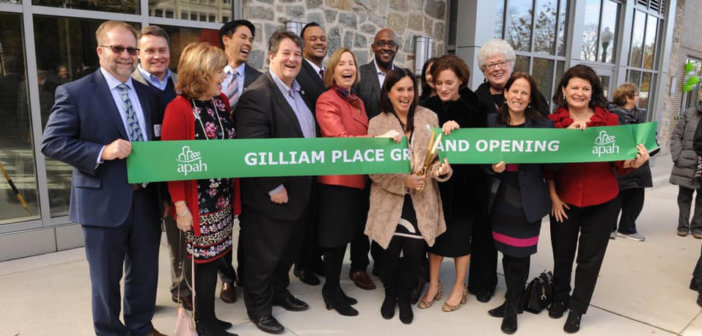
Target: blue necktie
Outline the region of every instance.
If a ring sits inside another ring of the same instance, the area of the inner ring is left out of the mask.
[[[143,136],[140,127],[139,122],[134,109],[131,101],[128,95],[129,87],[125,84],[121,84],[116,87],[119,89],[124,108],[126,112],[127,130],[128,135],[130,141],[144,141]]]

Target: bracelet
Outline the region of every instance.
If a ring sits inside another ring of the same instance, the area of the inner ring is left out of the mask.
[[[180,214],[176,212],[177,217],[182,217],[186,216],[189,212],[187,209],[181,214]]]

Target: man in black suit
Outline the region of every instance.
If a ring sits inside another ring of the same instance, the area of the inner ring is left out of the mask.
[[[262,73],[247,64],[248,57],[252,49],[255,31],[255,27],[249,20],[235,20],[227,23],[222,26],[219,33],[220,43],[228,58],[228,64],[224,70],[227,76],[222,83],[222,92],[226,94],[229,100],[232,112],[245,89],[259,77]],[[222,284],[220,295],[221,300],[227,303],[232,303],[236,301],[236,294],[233,286],[235,281],[240,285],[242,284],[243,270],[243,244],[240,233],[237,248],[238,276],[232,264],[232,252],[227,253],[224,257],[220,259],[222,263],[219,269],[219,273]],[[240,227],[244,226],[240,219]]]
[[[152,116],[164,113],[162,100],[148,87],[131,79],[137,60],[137,32],[132,26],[120,21],[105,21],[96,31],[100,69],[78,80],[59,86],[56,90],[56,99],[44,131],[42,154],[73,166],[69,219],[82,225],[92,288],[92,305],[94,328],[96,335],[162,335],[153,329],[151,321],[154,313],[158,272],[159,241],[161,235],[156,184],[127,184],[126,158],[131,154],[132,142],[154,140],[156,133]],[[124,270],[124,297],[122,302],[119,287]],[[124,305],[124,325],[120,320],[120,307]]]
[[[244,262],[245,266],[244,295],[247,312],[250,318],[261,331],[275,334],[284,332],[284,328],[272,315],[272,305],[278,305],[289,311],[301,311],[309,308],[306,303],[294,297],[287,289],[289,283],[288,272],[301,245],[308,218],[310,201],[314,177],[275,177],[245,178],[241,180],[242,203],[241,221],[245,223],[241,233],[244,244]],[[302,40],[296,35],[287,31],[277,31],[270,37],[268,55],[270,70],[253,83],[242,95],[234,114],[237,138],[315,138],[317,133],[315,119],[304,98],[302,90],[295,79],[301,68]]]
[[[396,54],[399,48],[396,35],[391,29],[385,28],[377,32],[371,47],[374,54],[373,60],[359,68],[361,81],[352,90],[363,100],[369,120],[380,113],[380,92],[387,73],[395,67],[393,63]],[[371,245],[367,237],[361,230],[351,243],[351,264],[349,276],[357,287],[368,290],[377,288],[367,273],[367,267],[369,263],[368,253],[370,249],[376,264],[373,269],[376,274],[378,258],[378,254],[380,247],[376,244]]]
[[[303,56],[301,69],[296,79],[307,97],[308,106],[311,112],[315,114],[317,98],[325,91],[323,79],[324,73],[323,61],[327,54],[327,44],[325,32],[317,22],[311,22],[304,26],[300,34],[304,44],[302,52]],[[317,285],[321,282],[314,273],[322,274],[321,255],[321,250],[318,245],[317,238],[317,233],[316,210],[312,210],[311,220],[308,224],[302,248],[295,262],[294,274],[304,283],[311,285]],[[313,206],[317,203],[313,200]]]

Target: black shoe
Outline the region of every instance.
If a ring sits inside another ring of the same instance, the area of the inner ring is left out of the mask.
[[[304,311],[309,309],[309,305],[306,303],[296,298],[292,294],[288,294],[287,296],[282,298],[274,299],[273,304],[281,307],[289,311]]]
[[[381,306],[381,316],[385,319],[392,319],[395,313],[396,301],[396,297],[386,296]]]
[[[696,277],[693,276],[690,282],[689,288],[694,291],[698,291],[702,285],[702,279],[700,279]]]
[[[574,312],[570,310],[566,321],[564,325],[564,331],[567,333],[575,333],[579,331],[581,319],[581,314]]]
[[[255,319],[251,319],[254,324],[262,331],[273,334],[280,334],[284,332],[284,327],[271,315],[264,315]]]
[[[698,297],[696,301],[696,302],[698,306],[702,307],[702,293],[700,293],[699,295],[698,293]]]
[[[196,324],[196,330],[199,336],[239,336],[236,334],[230,333],[225,330],[228,328],[225,328],[221,325],[219,320],[209,322],[205,322],[197,321]]]
[[[319,285],[320,281],[318,277],[311,271],[306,270],[297,268],[295,268],[293,273],[296,276],[300,279],[300,281],[306,284],[313,286]]]
[[[493,293],[492,291],[489,291],[485,292],[480,292],[476,293],[476,297],[479,302],[485,303],[489,301],[490,301],[491,297],[492,297]]]
[[[327,310],[336,310],[340,315],[345,316],[358,316],[358,311],[351,306],[344,297],[341,293],[341,289],[333,289],[328,291],[323,289],[322,292],[323,297]]]
[[[411,306],[409,302],[405,303],[402,303],[398,304],[399,310],[399,317],[402,323],[407,324],[411,324],[413,319],[413,312]]]
[[[350,305],[354,305],[358,303],[358,301],[354,298],[347,296],[342,290],[341,292],[342,296],[346,302]]]
[[[517,322],[517,315],[516,308],[512,307],[508,307],[504,309],[504,316],[501,325],[501,330],[506,334],[512,334],[516,332],[518,323]]]
[[[488,314],[493,317],[499,318],[503,318],[504,316],[505,303],[503,303],[503,304],[499,306],[488,311]],[[520,304],[517,310],[517,314],[522,314],[523,312],[523,306]]]
[[[557,319],[562,317],[567,307],[566,303],[563,301],[553,301],[550,306],[549,309],[549,316],[552,318]]]
[[[226,330],[229,329],[233,327],[233,324],[229,322],[221,320],[217,318],[215,318],[218,325],[219,325],[224,329]]]

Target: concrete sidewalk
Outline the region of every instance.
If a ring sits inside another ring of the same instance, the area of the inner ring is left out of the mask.
[[[652,161],[655,187],[647,191],[645,208],[638,222],[638,230],[646,236],[646,241],[642,243],[620,238],[610,242],[590,309],[583,319],[580,335],[702,335],[702,309],[695,304],[697,294],[687,288],[702,242],[690,236],[683,238],[676,236],[677,216],[676,187],[666,184],[670,169],[670,156],[661,156]],[[92,335],[88,268],[83,248],[0,263],[0,335]],[[415,309],[415,322],[407,327],[396,318],[386,321],[378,314],[383,295],[382,288],[366,292],[354,286],[347,277],[348,261],[342,271],[342,284],[347,294],[358,299],[359,317],[342,317],[334,311],[326,311],[321,295],[321,286],[312,287],[302,284],[292,275],[290,288],[293,293],[310,304],[311,310],[295,314],[275,307],[274,314],[287,329],[286,335],[500,335],[500,320],[489,316],[486,311],[500,304],[505,291],[504,279],[500,276],[497,293],[489,303],[480,303],[471,295],[467,304],[456,312],[445,313],[440,310],[441,302],[426,310]],[[163,239],[160,258],[160,279],[156,313],[153,322],[158,331],[168,334],[173,332],[177,307],[170,301],[169,284],[168,253]],[[527,313],[520,315],[518,335],[562,335],[565,318],[555,320],[548,317],[547,311],[537,315]],[[241,298],[234,304],[226,304],[218,300],[216,309],[219,317],[236,325],[230,332],[248,336],[266,335],[248,321]],[[531,277],[553,267],[548,220],[542,226],[539,252],[532,258]],[[453,285],[453,263],[447,259],[442,268],[442,282],[446,288]]]

